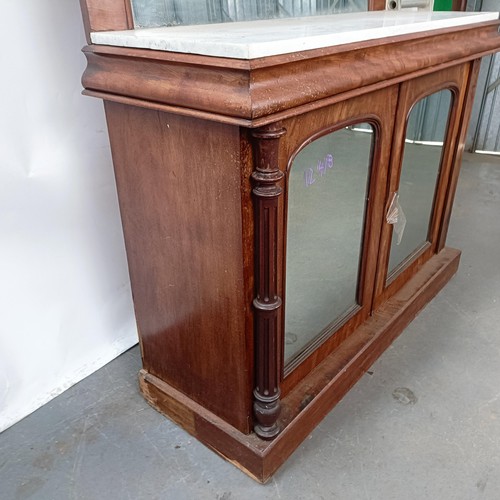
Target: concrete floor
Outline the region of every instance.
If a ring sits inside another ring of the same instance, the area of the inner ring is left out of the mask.
[[[0,499],[63,499],[173,499],[259,500],[264,499],[381,499],[500,500],[500,158],[466,155],[448,243],[463,250],[460,272],[405,331],[265,486],[259,485],[178,428],[147,405],[137,391],[136,374],[140,367],[139,349],[134,348],[0,435]]]

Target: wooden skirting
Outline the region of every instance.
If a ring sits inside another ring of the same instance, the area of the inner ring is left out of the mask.
[[[291,391],[281,402],[282,408],[280,423],[283,430],[273,441],[263,441],[254,434],[245,435],[158,378],[143,370],[139,373],[140,388],[147,401],[156,409],[174,421],[199,440],[259,482],[265,483],[300,444],[404,329],[424,306],[437,294],[456,272],[460,258],[460,251],[446,247],[422,266],[412,279],[384,304],[344,342]]]

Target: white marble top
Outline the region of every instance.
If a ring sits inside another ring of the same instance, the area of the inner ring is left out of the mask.
[[[277,55],[393,36],[451,27],[460,26],[498,19],[499,12],[416,12],[373,11],[357,13],[230,23],[138,29],[123,31],[93,32],[90,37],[94,44],[111,45],[242,59],[249,59]]]

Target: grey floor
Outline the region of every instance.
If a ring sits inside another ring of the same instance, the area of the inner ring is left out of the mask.
[[[0,435],[0,499],[215,499],[219,500],[260,499],[440,499],[500,499],[500,158],[466,155],[448,243],[464,250],[459,273],[405,331],[265,486],[259,485],[200,444],[148,406],[137,391],[136,374],[141,364],[138,349],[134,348]]]

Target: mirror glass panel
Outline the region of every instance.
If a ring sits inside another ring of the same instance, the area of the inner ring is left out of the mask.
[[[355,12],[368,10],[368,0],[342,0],[338,1],[326,0],[132,0],[132,6],[135,28],[203,24],[242,21],[330,14],[345,12]]]
[[[287,245],[286,251],[285,348],[285,363],[290,362],[306,350],[315,348],[316,344],[331,334],[358,306],[358,288],[364,224],[374,134],[371,124],[360,124],[330,133],[310,143],[297,154],[290,169],[288,179]]]
[[[388,271],[389,275],[401,266],[429,240],[429,232],[435,194],[440,169],[443,146],[452,102],[452,92],[445,89],[426,97],[418,102],[411,110],[408,121],[403,156],[403,160],[398,193],[398,202],[399,222],[394,225],[391,245]]]

